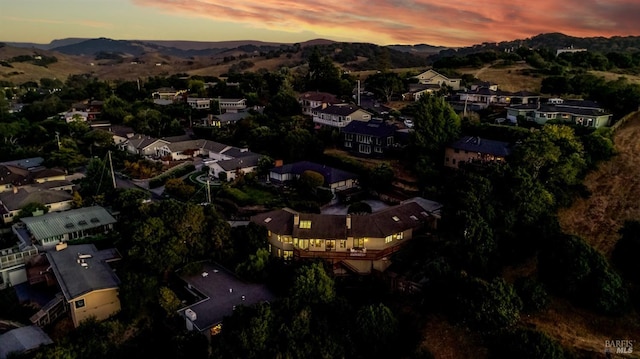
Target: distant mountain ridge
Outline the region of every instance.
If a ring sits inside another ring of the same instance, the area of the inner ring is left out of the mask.
[[[73,38],[54,40],[48,44],[42,44],[22,42],[4,42],[10,46],[55,51],[66,54],[81,56],[94,56],[100,53],[110,53],[133,56],[139,56],[148,52],[156,52],[166,55],[184,58],[199,56],[213,56],[230,50],[237,49],[246,52],[262,51],[266,52],[278,49],[283,46],[293,46],[293,43],[281,43],[252,40],[223,41],[217,42],[171,40],[116,40],[102,37],[93,39]],[[334,41],[325,39],[315,39],[300,43],[301,47],[334,43]]]

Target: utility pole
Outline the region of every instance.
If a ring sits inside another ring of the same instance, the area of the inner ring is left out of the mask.
[[[110,167],[111,174],[113,186],[114,189],[118,188],[117,187],[115,176],[112,163],[111,151],[108,151],[108,155]]]
[[[211,197],[210,186],[210,182],[208,174],[207,175],[207,201],[210,205],[211,203]]]
[[[59,136],[59,132],[56,131],[55,133],[56,133],[55,137],[56,135],[57,144],[59,151],[61,148],[60,140]]]

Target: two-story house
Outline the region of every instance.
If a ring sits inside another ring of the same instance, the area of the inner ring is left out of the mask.
[[[444,75],[443,75],[432,69],[430,69],[420,74],[413,77],[421,84],[429,84],[441,86],[446,86],[450,87],[454,90],[459,90],[461,85],[461,79],[457,78],[450,78]]]
[[[612,114],[606,111],[596,102],[583,100],[565,100],[557,98],[552,98],[547,103],[542,105],[534,111],[534,121],[539,124],[543,124],[550,120],[555,120],[587,127],[597,128],[607,126],[611,123]]]
[[[357,121],[353,121],[342,128],[343,142],[344,148],[353,153],[373,157],[381,157],[388,149],[393,147],[394,143],[394,135],[397,128],[379,119],[374,119],[367,122]]]
[[[371,120],[371,113],[368,112],[355,105],[347,104],[340,104],[338,105],[333,105],[321,106],[313,109],[312,113],[313,117],[313,121],[316,125],[340,128],[344,127],[352,121],[367,121]]]
[[[300,94],[298,100],[300,104],[302,109],[302,113],[309,116],[313,115],[313,109],[324,106],[332,105],[342,103],[335,95],[325,92],[311,91]]]
[[[268,231],[269,248],[272,255],[288,260],[296,258],[321,258],[332,263],[335,269],[343,268],[355,273],[364,274],[369,273],[373,270],[384,271],[390,264],[389,255],[398,251],[402,246],[413,238],[417,231],[424,229],[435,229],[440,216],[441,204],[421,198],[416,197],[400,204],[369,215],[336,215],[300,213],[287,208],[267,212],[251,217],[252,222],[266,227]]]
[[[459,168],[461,163],[476,163],[499,162],[504,162],[511,152],[511,148],[510,144],[506,142],[485,139],[478,137],[466,136],[446,146],[445,153],[444,166],[452,168]]]
[[[211,103],[213,99],[209,98],[203,98],[187,97],[186,101],[189,106],[194,109],[199,110],[209,110],[211,107]]]
[[[247,99],[223,98],[217,98],[219,109],[221,113],[228,112],[236,112],[244,110],[247,108]]]

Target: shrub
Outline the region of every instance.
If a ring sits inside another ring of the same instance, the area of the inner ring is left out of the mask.
[[[368,214],[372,213],[372,209],[370,205],[365,202],[355,202],[348,207],[348,213],[352,214]]]
[[[192,164],[188,164],[183,166],[177,167],[168,171],[161,175],[153,178],[149,182],[149,188],[156,188],[164,185],[168,179],[178,178],[183,176],[195,170],[195,166]]]
[[[541,283],[532,278],[526,277],[516,279],[515,286],[516,291],[523,302],[523,310],[528,311],[538,311],[545,308],[548,303],[548,294],[547,292]]]

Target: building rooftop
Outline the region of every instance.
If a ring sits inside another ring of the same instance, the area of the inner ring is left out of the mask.
[[[216,325],[222,322],[224,317],[231,316],[235,307],[241,305],[251,305],[263,302],[272,301],[275,297],[265,285],[248,283],[242,281],[231,273],[221,267],[210,264],[205,264],[202,272],[195,275],[182,275],[181,278],[190,286],[194,288],[205,296],[204,299],[194,304],[179,310],[179,313],[183,315],[186,310],[190,309],[196,314],[196,318],[193,322],[195,326],[199,331],[203,331]]]
[[[358,177],[356,174],[331,167],[308,161],[301,161],[273,168],[269,171],[280,174],[291,173],[297,175],[301,175],[304,171],[309,170],[317,172],[323,175],[326,183],[330,184],[350,179],[354,179]]]
[[[323,108],[321,106],[314,109],[316,111],[327,114],[341,116],[348,116],[354,113],[359,110],[366,112],[366,111],[355,105],[330,105]]]
[[[70,301],[78,297],[96,290],[115,288],[119,287],[120,281],[113,270],[107,262],[114,260],[119,259],[119,254],[113,249],[109,249],[98,251],[93,244],[72,245],[60,251],[52,251],[45,253],[60,287],[67,301]]]
[[[331,104],[336,104],[342,102],[334,95],[329,93],[323,92],[314,91],[311,91],[300,94],[299,99],[302,100],[316,101]]]
[[[45,205],[73,200],[73,195],[65,191],[44,189],[28,190],[23,188],[19,188],[16,194],[12,191],[8,191],[0,193],[0,202],[10,211],[18,210],[30,203],[37,203]]]
[[[341,132],[368,135],[378,137],[385,137],[392,136],[397,129],[397,127],[380,120],[371,120],[367,122],[359,121],[352,121],[343,128]]]
[[[24,326],[9,331],[1,335],[0,336],[0,359],[4,359],[8,357],[10,353],[19,354],[29,350],[38,348],[39,346],[53,344],[52,340],[40,327],[34,326]]]
[[[477,152],[497,156],[507,156],[511,153],[510,144],[506,142],[484,139],[479,137],[466,136],[448,146],[450,148],[473,152]]]
[[[41,157],[32,157],[34,158],[29,158],[18,160],[4,162],[0,163],[0,166],[5,165],[9,166],[13,166],[25,169],[28,169],[37,167],[41,166],[44,161],[45,160]]]
[[[239,168],[244,168],[253,167],[257,166],[259,161],[260,155],[249,152],[249,155],[245,155],[241,157],[229,159],[230,160],[224,160],[216,162],[218,165],[226,171],[232,171]],[[244,155],[247,152],[243,152]]]
[[[97,206],[88,207],[80,208],[58,213],[57,212],[48,213],[42,216],[21,218],[20,220],[24,223],[35,238],[39,240],[72,232],[82,229],[83,230],[94,228],[104,225],[113,224],[117,222],[103,207]]]

